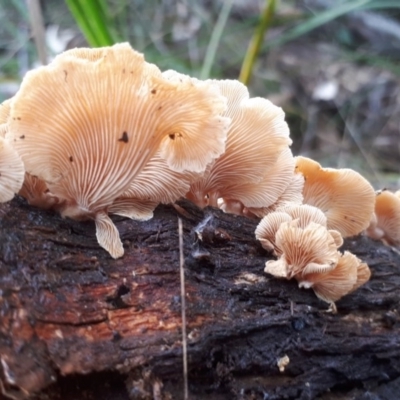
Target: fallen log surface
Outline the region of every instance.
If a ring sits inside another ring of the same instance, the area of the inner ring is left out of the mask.
[[[398,251],[362,236],[346,240],[343,248],[349,250],[368,263],[372,271],[372,279],[366,285],[337,303],[338,315],[326,313],[327,305],[316,298],[311,290],[300,290],[295,282],[275,279],[263,272],[265,261],[271,258],[253,237],[257,221],[223,213],[214,209],[200,210],[187,201],[180,201],[177,206],[158,206],[153,220],[142,222],[114,218],[126,250],[123,259],[114,260],[96,243],[94,223],[65,220],[53,213],[31,208],[19,197],[11,202],[0,206],[0,397],[15,399],[179,399],[183,397],[181,309],[179,259],[178,215],[183,219],[186,287],[186,307],[189,393],[191,399],[398,399],[400,391],[400,323],[399,314],[400,274],[400,256]],[[288,364],[279,372],[278,360],[288,356]]]

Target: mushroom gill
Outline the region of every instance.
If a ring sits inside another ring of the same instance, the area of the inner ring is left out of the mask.
[[[279,184],[277,188],[270,187],[268,191],[261,194],[248,192],[248,184],[255,185],[261,181],[275,164],[279,156],[291,143],[288,126],[284,120],[284,112],[266,99],[258,98],[250,98],[247,88],[238,81],[223,80],[225,81],[213,81],[220,89],[222,94],[227,97],[228,107],[224,115],[232,120],[228,133],[225,152],[213,163],[207,169],[203,177],[192,185],[186,197],[201,207],[208,205],[218,207],[218,198],[226,198],[233,201],[239,200],[245,205],[246,192],[256,202],[248,205],[261,206],[270,201],[271,192],[276,199],[287,187]]]
[[[294,275],[333,270],[338,261],[339,255],[336,242],[326,227],[313,222],[309,223],[305,228],[300,227],[299,220],[297,219],[289,222],[283,222],[276,233],[275,238],[275,247],[278,248],[281,254],[278,260],[267,261],[265,269],[265,272],[278,269],[285,270],[287,279],[291,279]]]
[[[117,230],[107,215],[107,208],[128,189],[135,178],[159,149],[161,155],[173,169],[198,171],[204,169],[208,163],[223,152],[229,119],[220,115],[226,110],[226,101],[219,93],[218,87],[210,82],[196,85],[190,82],[177,83],[164,78],[156,66],[145,62],[143,56],[126,44],[119,44],[101,49],[70,50],[57,57],[50,65],[28,72],[11,104],[8,135],[25,164],[27,172],[45,181],[52,194],[62,201],[61,215],[77,219],[91,219],[95,220],[98,242],[115,258],[121,257],[124,252]],[[193,155],[199,156],[193,161]]]
[[[0,136],[0,203],[6,202],[12,199],[16,193],[20,190],[24,179],[24,175],[25,171],[23,163],[21,159],[15,150],[7,140]]]
[[[295,276],[299,283],[299,287],[308,288],[312,288],[317,296],[324,301],[331,304],[333,311],[337,311],[334,303],[344,296],[355,290],[369,280],[371,274],[367,264],[361,262],[356,256],[346,250],[343,255],[341,255],[335,268],[329,271],[299,275]]]

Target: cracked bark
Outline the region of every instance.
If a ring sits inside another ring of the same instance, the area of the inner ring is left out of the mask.
[[[124,241],[125,257],[115,261],[97,245],[93,223],[64,220],[57,215],[31,208],[22,199],[16,198],[10,203],[0,205],[0,373],[2,397],[19,399],[111,399],[182,398],[182,353],[177,210],[171,206],[159,206],[152,220],[145,222],[114,219]],[[349,397],[361,399],[395,399],[400,391],[400,325],[399,320],[400,254],[395,250],[363,237],[346,240],[344,247],[370,264],[373,279],[366,285],[337,303],[339,312],[336,316],[325,313],[327,305],[316,298],[312,291],[299,290],[295,282],[278,280],[263,274],[264,263],[270,257],[254,239],[255,221],[209,209],[203,211],[182,200],[179,207],[184,229],[184,238],[190,399],[237,399],[336,399]],[[277,360],[286,355],[291,359],[283,372],[279,372]]]

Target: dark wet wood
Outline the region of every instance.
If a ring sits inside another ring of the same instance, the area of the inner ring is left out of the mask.
[[[299,290],[295,282],[280,281],[263,274],[263,266],[269,256],[254,239],[255,221],[209,209],[202,211],[184,201],[179,203],[180,215],[173,206],[159,206],[152,221],[143,222],[115,219],[125,246],[125,257],[115,261],[97,245],[93,223],[64,220],[55,214],[31,208],[19,198],[0,206],[0,346],[2,391],[10,398],[61,399],[182,399],[182,355],[178,233],[177,215],[183,218],[186,273],[189,375],[191,399],[307,399],[352,393],[362,397],[391,391],[398,394],[400,370],[400,321],[398,312],[400,293],[400,254],[394,250],[363,237],[347,240],[344,247],[356,254],[370,265],[373,275],[370,283],[337,303],[339,314],[326,314],[327,305],[316,298],[312,291]],[[286,355],[291,359],[284,372],[279,372],[277,360]]]

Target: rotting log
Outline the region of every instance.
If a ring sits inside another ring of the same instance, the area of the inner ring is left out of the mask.
[[[400,321],[399,316],[400,278],[400,256],[398,251],[362,236],[346,240],[344,248],[356,254],[371,267],[372,277],[369,283],[337,303],[339,312],[335,315],[326,313],[327,305],[316,298],[312,291],[298,289],[295,282],[275,279],[263,273],[265,261],[270,257],[253,237],[257,221],[223,213],[214,209],[200,210],[187,201],[180,201],[177,206],[159,206],[152,221],[138,222],[119,218],[114,219],[124,243],[125,256],[115,261],[96,243],[94,223],[66,220],[53,213],[34,209],[17,197],[12,202],[0,205],[0,358],[1,397],[15,399],[181,399],[183,394],[178,215],[183,219],[186,286],[186,310],[188,341],[188,378],[191,399],[337,399],[349,394],[358,399],[397,399],[400,392]],[[289,364],[280,372],[276,361],[287,354]]]

